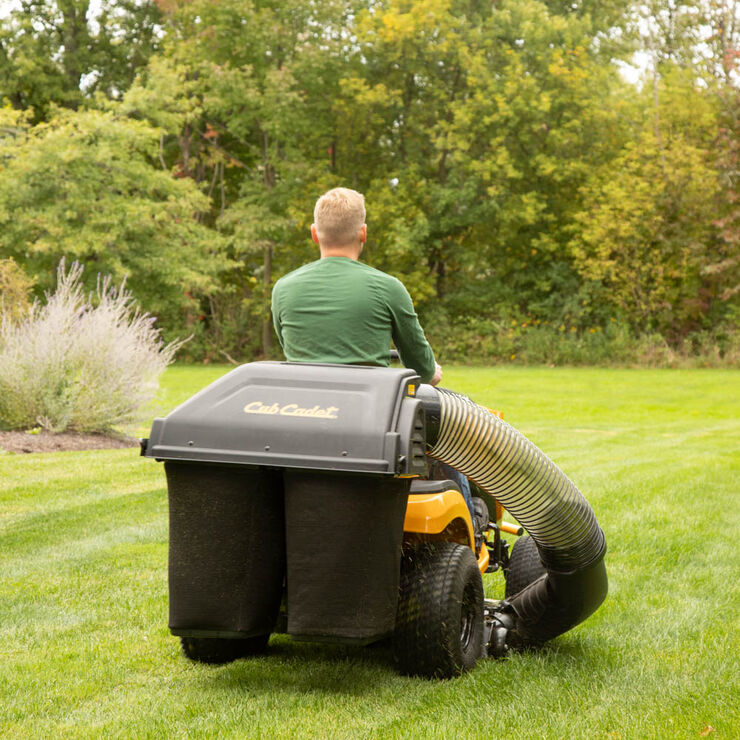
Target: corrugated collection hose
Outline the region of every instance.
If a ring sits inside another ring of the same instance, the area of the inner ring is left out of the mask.
[[[513,427],[466,397],[448,390],[422,386],[420,393],[427,417],[427,439],[430,455],[460,471],[497,499],[525,528],[536,543],[546,574],[511,599],[511,608],[516,615],[516,636],[524,643],[539,643],[564,632],[590,615],[604,600],[608,588],[603,560],[606,547],[604,535],[589,504],[573,483],[547,456]]]

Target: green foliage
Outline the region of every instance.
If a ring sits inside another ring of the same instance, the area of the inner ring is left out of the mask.
[[[153,62],[124,98],[124,109],[163,127],[163,158],[180,173],[193,178],[214,201],[206,221],[225,235],[233,268],[222,277],[219,293],[201,307],[207,319],[204,340],[214,353],[227,333],[235,339],[229,350],[239,357],[259,344],[264,353],[271,352],[272,328],[269,318],[269,297],[274,278],[299,264],[302,257],[315,254],[306,248],[307,224],[316,194],[315,180],[325,160],[333,121],[326,101],[338,79],[337,47],[351,9],[340,3],[267,2],[253,5],[232,1],[184,3],[167,17],[171,33],[165,41],[165,55]],[[238,327],[232,322],[226,333],[221,323],[224,316],[252,317]]]
[[[727,314],[736,320],[740,309],[740,209],[740,123],[740,91],[731,88],[720,91],[721,111],[719,132],[716,140],[717,162],[720,190],[717,218],[713,223],[716,231],[714,250],[709,260],[703,267],[703,275],[713,293],[727,306]]]
[[[519,319],[575,328],[579,337],[598,327],[607,335],[613,317],[632,338],[659,336],[681,354],[688,336],[720,336],[735,329],[740,308],[740,212],[737,205],[738,30],[725,3],[651,1],[643,4],[549,0],[386,0],[382,2],[195,0],[139,1],[25,0],[0,23],[0,95],[14,108],[0,111],[0,250],[49,287],[54,260],[67,253],[120,277],[125,273],[143,307],[158,314],[171,335],[185,327],[194,338],[185,350],[190,358],[275,356],[268,305],[274,279],[317,256],[308,231],[314,199],[328,188],[344,184],[366,193],[369,233],[364,259],[406,283],[423,318],[442,315],[455,329]],[[650,59],[640,87],[625,83],[617,71],[635,50]],[[533,348],[517,357],[554,356]],[[450,353],[454,339],[436,351]]]
[[[358,35],[366,41],[354,76],[342,80],[343,97],[336,105],[349,140],[338,156],[338,167],[346,172],[357,172],[368,197],[371,235],[377,242],[373,263],[400,275],[411,287],[421,306],[443,299],[449,306],[506,304],[510,310],[536,310],[541,318],[562,309],[570,287],[578,282],[566,249],[566,231],[576,204],[572,196],[595,165],[610,157],[623,138],[613,101],[604,97],[604,89],[617,88],[614,72],[598,65],[588,40],[589,25],[576,16],[551,15],[543,4],[531,1],[526,3],[476,4],[465,13],[453,2],[431,2],[412,10],[408,3],[390,3],[358,19]],[[552,293],[557,292],[562,305],[552,305]]]
[[[18,265],[13,259],[0,259],[0,322],[6,320],[11,322],[18,319],[26,313],[30,307],[29,298],[33,282]]]
[[[0,101],[6,97],[17,109],[31,109],[36,121],[47,119],[52,113],[54,105],[76,109],[97,92],[115,98],[130,85],[137,70],[157,48],[157,29],[161,16],[154,0],[104,0],[94,3],[89,0],[21,0],[0,21]]]
[[[188,178],[177,178],[153,164],[158,138],[155,130],[144,124],[111,113],[93,112],[59,113],[48,123],[37,125],[0,141],[0,255],[12,257],[38,277],[39,288],[50,289],[56,264],[62,256],[83,262],[119,281],[128,276],[130,289],[148,310],[157,314],[174,332],[192,317],[196,296],[210,292],[214,277],[224,265],[219,237],[199,223],[198,212],[208,209],[208,201]]]
[[[617,157],[595,172],[583,190],[583,209],[575,218],[575,237],[571,245],[577,268],[592,289],[591,300],[625,317],[636,331],[658,332],[672,340],[706,327],[712,306],[719,298],[716,287],[706,278],[708,265],[718,263],[716,218],[720,213],[721,184],[718,173],[715,143],[710,134],[718,129],[718,109],[712,93],[695,87],[690,79],[677,73],[659,84],[661,103],[652,116],[647,117],[634,141],[627,143]]]
[[[688,333],[680,342],[669,345],[660,333],[636,333],[626,322],[612,318],[603,325],[582,327],[574,323],[543,322],[531,317],[515,317],[507,320],[470,317],[454,321],[437,311],[429,313],[425,324],[427,337],[435,348],[441,363],[463,362],[469,364],[501,365],[598,366],[696,367],[740,367],[740,336],[730,326]]]

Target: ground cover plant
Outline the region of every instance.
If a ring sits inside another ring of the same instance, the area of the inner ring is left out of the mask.
[[[740,691],[737,668],[739,627],[737,482],[740,478],[740,389],[737,372],[722,370],[630,370],[525,368],[445,368],[445,384],[505,413],[506,419],[542,448],[574,479],[591,503],[607,536],[610,595],[594,616],[541,651],[482,662],[471,674],[443,683],[398,676],[384,647],[351,648],[292,642],[288,637],[272,637],[268,656],[216,668],[188,663],[166,626],[167,503],[163,467],[128,450],[0,456],[0,529],[3,549],[0,576],[0,735],[8,737],[123,737],[540,738],[734,738],[740,735]],[[158,414],[182,401],[229,368],[175,366],[166,370]],[[494,574],[486,577],[488,595],[501,595],[503,580]]]

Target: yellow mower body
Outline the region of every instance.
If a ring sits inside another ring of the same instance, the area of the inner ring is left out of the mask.
[[[421,490],[428,484],[434,484],[435,481],[415,480],[408,499],[404,522],[404,544],[410,544],[425,541],[450,541],[470,547],[476,557],[478,568],[482,574],[488,571],[490,563],[490,553],[484,542],[476,552],[476,547],[472,520],[463,496],[457,488],[450,486],[440,491],[429,492]],[[499,527],[506,526],[502,521],[503,507],[496,501],[496,523]]]

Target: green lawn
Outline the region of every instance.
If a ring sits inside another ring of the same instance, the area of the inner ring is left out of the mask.
[[[483,405],[504,409],[506,419],[550,455],[575,481],[591,503],[607,536],[610,595],[594,616],[538,653],[487,661],[460,679],[440,683],[397,676],[386,649],[321,646],[273,636],[267,656],[222,667],[197,666],[185,660],[167,629],[167,509],[162,465],[138,457],[138,449],[18,456],[0,453],[0,737],[50,737],[459,738],[740,738],[739,522],[740,456],[740,373],[734,371],[478,368],[446,368],[444,385],[468,394]],[[173,367],[165,375],[161,410],[169,409],[227,370],[222,367]],[[501,594],[500,576],[486,576],[489,594]]]

